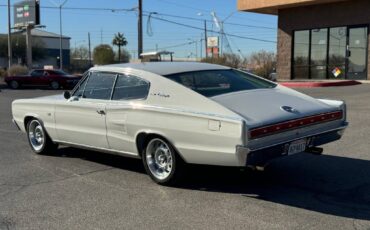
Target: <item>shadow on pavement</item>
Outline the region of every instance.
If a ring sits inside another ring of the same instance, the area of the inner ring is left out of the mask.
[[[316,156],[308,154],[301,154],[290,157],[282,158],[271,163],[264,172],[259,172],[241,169],[224,167],[202,166],[189,165],[187,169],[187,176],[176,188],[223,193],[238,194],[245,197],[267,201],[342,217],[365,220],[370,220],[370,161],[328,155]],[[140,160],[127,158],[119,156],[69,148],[63,148],[57,153],[67,157],[75,157],[125,170],[146,173]]]

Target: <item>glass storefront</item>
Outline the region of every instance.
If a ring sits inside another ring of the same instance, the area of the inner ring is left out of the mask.
[[[338,27],[306,30],[294,31],[292,79],[366,79],[367,73],[367,57],[368,35],[368,27]]]
[[[314,79],[322,79],[326,78],[327,64],[327,39],[328,29],[315,29],[311,31],[311,57],[310,68],[311,78]]]
[[[309,69],[308,71],[309,63],[309,31],[307,30],[305,31],[296,31],[294,35],[294,78],[299,79],[306,79],[309,74]]]

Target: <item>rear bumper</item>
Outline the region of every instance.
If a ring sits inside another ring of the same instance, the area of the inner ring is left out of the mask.
[[[261,148],[257,149],[248,149],[248,151],[243,150],[246,154],[246,166],[264,166],[272,160],[279,157],[288,156],[288,148],[290,143],[297,140],[304,139],[304,138],[308,139],[308,147],[314,147],[329,143],[340,139],[342,136],[345,129],[348,125],[348,123],[344,123],[341,127],[323,132],[305,136],[290,140],[286,142],[279,143]]]

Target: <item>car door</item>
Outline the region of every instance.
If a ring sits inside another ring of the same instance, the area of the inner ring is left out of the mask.
[[[107,101],[110,100],[113,86],[117,75],[113,73],[97,72],[90,72],[88,76],[83,80],[70,99],[62,101],[56,104],[55,112],[56,128],[59,141],[91,147],[107,149],[109,147],[106,136],[106,111],[105,109]]]
[[[136,76],[120,74],[118,74],[114,90],[112,96],[112,100],[109,101],[106,106],[107,116],[106,114],[107,136],[109,145],[112,150],[121,151],[128,153],[136,153],[135,135],[140,124],[136,124],[132,121],[139,116],[143,116],[143,114],[139,114],[140,110],[133,109],[133,105],[138,105],[147,98],[149,92],[150,84],[149,82]]]
[[[30,73],[30,76],[25,83],[25,84],[30,85],[35,85],[39,86],[42,85],[42,79],[44,74],[44,70],[35,70]]]

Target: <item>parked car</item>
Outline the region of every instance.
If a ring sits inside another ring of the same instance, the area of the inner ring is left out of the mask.
[[[154,181],[160,184],[167,184],[175,182],[184,170],[185,163],[241,167],[263,167],[275,158],[305,152],[320,154],[322,149],[317,147],[340,139],[346,126],[346,104],[341,101],[316,99],[259,77],[224,66],[203,63],[165,62],[151,63],[124,64],[95,67],[89,70],[72,92],[67,91],[62,95],[16,100],[12,104],[13,120],[20,130],[26,133],[32,150],[39,154],[48,154],[54,151],[59,144],[113,153],[136,158],[141,158],[147,172]]]
[[[81,76],[76,76],[70,75],[65,72],[61,70],[34,69],[27,75],[9,76],[4,79],[10,88],[16,89],[22,86],[49,86],[53,89],[57,89],[62,88],[70,89],[74,87],[78,82],[81,78]]]

